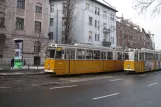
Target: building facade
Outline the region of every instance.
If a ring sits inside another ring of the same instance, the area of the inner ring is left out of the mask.
[[[105,46],[111,47],[109,46],[116,46],[117,41],[116,40],[116,14],[117,10],[113,7],[111,6],[103,0],[77,0],[77,2],[75,5],[74,12],[72,18],[72,25],[73,25],[71,30],[70,33],[72,39],[72,43],[90,44],[94,45]],[[62,13],[63,9],[63,0],[49,0],[51,1],[50,4],[51,4],[50,9],[51,14],[50,19],[50,25],[51,25],[49,29],[50,29],[49,34],[53,35],[54,41],[58,43],[61,43],[61,39],[64,31],[64,25],[63,17],[64,17]]]
[[[141,48],[152,49],[154,50],[155,48],[154,43],[152,38],[154,37],[152,35],[147,33],[144,29],[137,26],[131,22],[125,21],[125,20],[123,21],[117,21],[116,24],[117,28],[116,26],[117,43],[117,46],[120,46],[126,48],[141,49]]]
[[[48,42],[48,21],[49,13],[48,15],[49,1],[47,0],[5,0],[4,4],[8,5],[5,11],[0,12],[6,14],[3,18],[3,15],[0,16],[3,21],[3,26],[0,27],[0,50],[2,50],[0,53],[1,58],[1,62],[0,60],[1,65],[10,65],[11,61],[11,60],[15,55],[15,46],[14,39],[17,38],[21,38],[23,41],[23,48],[22,55],[26,62],[26,64],[33,65],[38,65],[43,64],[45,56],[45,47]]]

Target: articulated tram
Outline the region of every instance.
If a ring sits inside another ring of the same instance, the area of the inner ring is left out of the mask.
[[[161,53],[157,51],[153,50],[145,49],[130,49],[124,53],[125,58],[124,61],[124,69],[127,73],[134,72],[139,73],[148,71],[152,71],[161,69]]]
[[[95,73],[104,72],[123,71],[123,63],[124,65],[123,56],[123,50],[121,47],[117,47],[113,48],[103,47],[88,45],[79,44],[71,45],[57,44],[53,44],[47,48],[47,57],[45,61],[44,70],[47,73],[56,73],[56,75],[63,75],[78,74]]]

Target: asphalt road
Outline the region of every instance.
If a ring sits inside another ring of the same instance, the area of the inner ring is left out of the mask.
[[[72,83],[57,85],[59,86],[53,85],[41,86],[33,87],[27,90],[12,91],[8,91],[6,92],[0,91],[0,107],[161,107],[161,73],[160,71],[158,72],[142,74],[136,74],[128,75],[123,73],[107,74],[102,74],[105,75],[110,75],[110,78],[99,79],[90,81],[76,82],[72,82]]]

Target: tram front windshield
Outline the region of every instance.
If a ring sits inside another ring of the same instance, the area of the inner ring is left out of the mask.
[[[135,55],[134,52],[127,52],[129,53],[125,53],[124,59],[127,60],[134,60],[135,58],[134,59]]]
[[[54,49],[49,49],[47,52],[47,58],[61,59],[62,59],[63,52],[62,48],[58,48]]]

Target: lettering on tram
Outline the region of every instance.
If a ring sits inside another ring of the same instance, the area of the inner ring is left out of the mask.
[[[78,74],[95,73],[102,72],[106,72],[123,71],[123,50],[121,47],[117,47],[113,48],[97,46],[87,45],[77,44],[73,45],[55,44],[50,46],[49,46],[47,50],[46,58],[44,66],[45,70],[46,73],[50,72],[51,73],[56,73],[56,75],[63,75]]]

